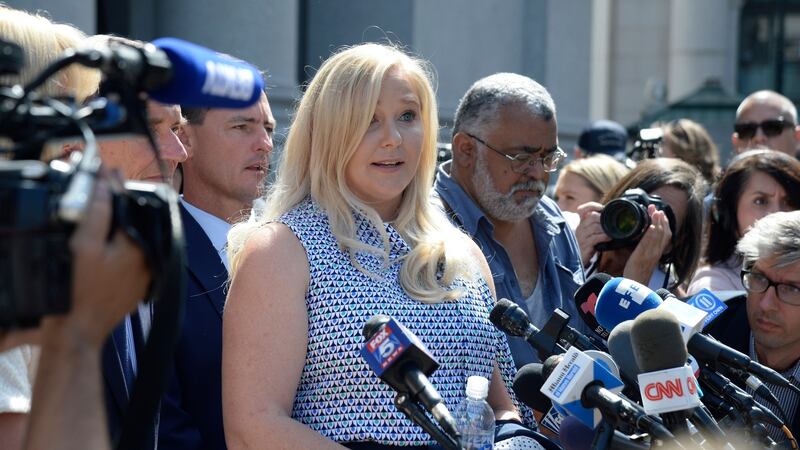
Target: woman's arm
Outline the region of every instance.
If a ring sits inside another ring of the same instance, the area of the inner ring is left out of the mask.
[[[227,446],[232,450],[253,448],[286,449],[309,448],[329,449],[343,448],[290,417],[297,388],[305,362],[308,330],[305,297],[309,281],[309,266],[304,249],[296,237],[285,225],[272,223],[262,228],[249,238],[244,248],[238,271],[233,277],[225,308],[223,325],[222,390],[224,427]]]
[[[514,420],[522,423],[522,419],[513,403],[496,362],[495,363],[491,379],[487,401],[494,411],[496,420]]]
[[[496,420],[511,420],[522,421],[518,412],[513,403],[496,361],[495,360],[487,401],[494,410]],[[482,276],[486,281],[492,295],[493,299],[496,299],[496,292],[491,271],[485,258],[479,247],[470,239],[465,237],[466,243],[471,254],[479,264],[480,272]]]

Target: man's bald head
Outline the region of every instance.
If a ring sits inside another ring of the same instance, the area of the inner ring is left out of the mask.
[[[800,125],[798,127],[797,110],[794,104],[786,97],[776,92],[768,90],[761,90],[751,94],[743,100],[737,109],[735,131],[732,136],[732,141],[737,153],[756,148],[769,148],[793,155],[798,151],[798,142],[800,142]]]

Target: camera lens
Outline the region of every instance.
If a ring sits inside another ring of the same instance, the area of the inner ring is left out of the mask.
[[[601,214],[601,225],[605,233],[614,240],[624,240],[634,238],[639,236],[647,225],[647,220],[646,211],[637,203],[624,199],[617,199],[608,203],[604,208]]]

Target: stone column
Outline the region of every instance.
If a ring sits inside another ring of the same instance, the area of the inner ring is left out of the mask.
[[[734,19],[738,16],[739,0],[671,0],[669,42],[668,99],[671,102],[681,98],[695,90],[708,78],[718,78],[728,92],[734,92],[736,57],[736,35],[739,28]]]

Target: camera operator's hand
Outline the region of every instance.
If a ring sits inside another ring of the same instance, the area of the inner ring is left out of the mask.
[[[110,448],[106,424],[100,363],[102,345],[114,327],[128,313],[133,310],[146,293],[150,278],[142,250],[120,230],[116,230],[109,239],[112,213],[112,186],[122,187],[119,177],[101,174],[97,181],[94,194],[83,219],[75,231],[70,242],[73,255],[73,279],[71,308],[67,314],[44,317],[40,330],[41,356],[33,396],[26,447],[30,449],[48,448],[104,450]]]
[[[580,222],[575,231],[576,238],[580,248],[582,264],[585,268],[588,264],[590,259],[596,253],[595,246],[600,243],[612,240],[603,230],[600,219],[603,205],[596,202],[589,202],[578,206],[577,211],[580,217]]]
[[[623,276],[641,283],[647,285],[653,273],[657,267],[662,256],[669,246],[672,238],[672,234],[666,214],[651,204],[648,207],[648,213],[651,219],[651,224],[648,228],[628,259],[625,265]]]
[[[110,235],[112,208],[112,191],[121,191],[123,183],[117,171],[109,175],[99,177],[93,198],[84,219],[71,238],[70,245],[73,255],[73,270],[72,301],[70,311],[64,316],[52,316],[44,319],[49,322],[69,322],[76,332],[80,332],[92,343],[101,345],[112,330],[126,314],[134,310],[141,299],[145,297],[150,278],[143,252],[120,228]]]

